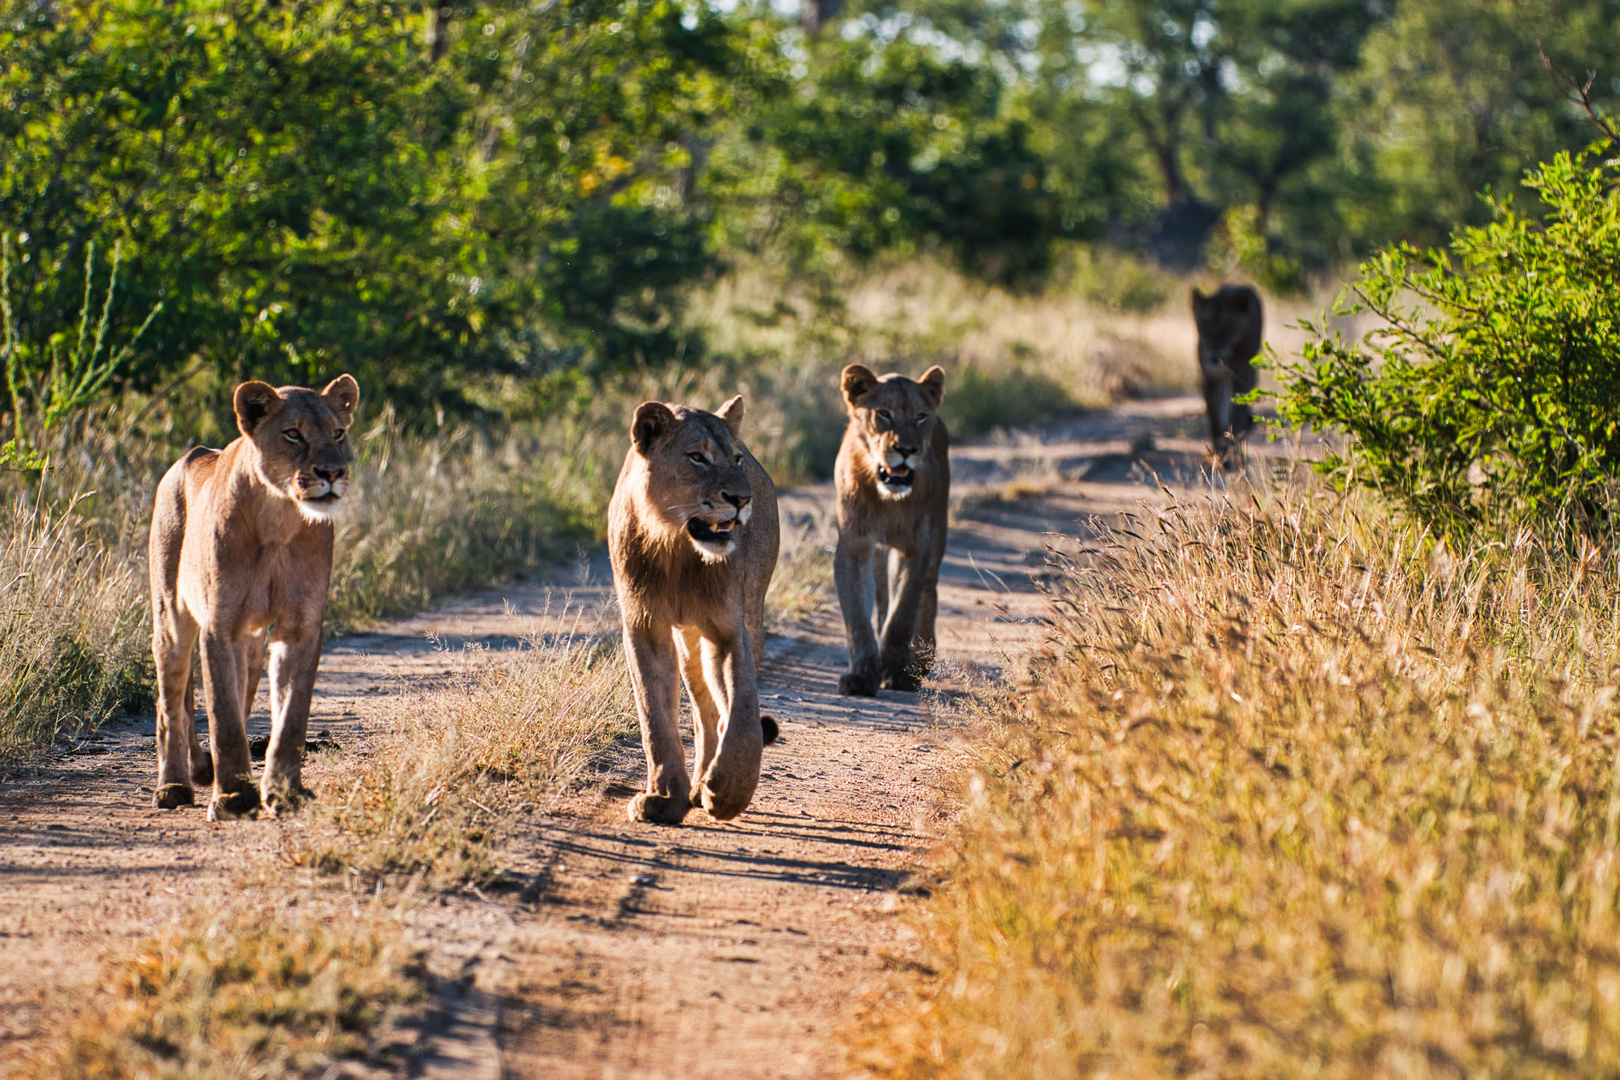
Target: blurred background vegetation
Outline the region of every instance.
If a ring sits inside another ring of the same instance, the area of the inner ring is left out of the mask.
[[[341,541],[332,621],[354,626],[566,554],[598,532],[631,405],[648,396],[713,404],[740,390],[749,396],[749,440],[781,483],[827,475],[842,419],[833,376],[848,360],[952,373],[944,411],[954,433],[971,434],[1192,383],[1191,328],[1182,306],[1189,277],[1254,280],[1271,295],[1272,334],[1342,275],[1391,244],[1442,245],[1457,229],[1493,227],[1528,168],[1588,145],[1595,133],[1543,67],[1537,47],[1567,71],[1620,72],[1620,0],[974,0],[739,2],[208,0],[0,0],[0,367],[0,488],[12,524],[0,553],[1,713],[35,719],[0,732],[0,755],[143,693],[144,526],[155,479],[185,446],[232,438],[229,391],[243,377],[317,385],[346,370],[363,385],[362,492]],[[1323,393],[1296,415],[1354,433],[1372,396]],[[1427,493],[1428,474],[1402,464],[1433,425],[1408,425],[1376,449]],[[76,601],[84,558],[133,569]],[[1296,389],[1341,386],[1330,349]],[[1511,220],[1533,231],[1549,208],[1532,196]],[[1620,93],[1601,79],[1590,90],[1600,111]]]
[[[162,303],[107,385],[113,390],[203,389],[212,416],[230,383],[247,375],[312,383],[348,369],[411,426],[454,415],[546,410],[612,373],[699,360],[714,335],[686,316],[695,291],[742,267],[804,285],[824,307],[862,267],[925,254],[968,276],[1026,292],[1050,287],[1077,250],[1120,252],[1154,270],[1213,267],[1287,291],[1344,268],[1388,241],[1434,242],[1489,217],[1479,191],[1512,192],[1525,169],[1591,137],[1538,60],[1537,43],[1567,70],[1620,70],[1620,5],[1602,0],[1496,3],[1485,0],[941,0],[870,4],[820,0],[786,12],[758,4],[546,2],[348,3],[331,0],[107,0],[95,3],[5,0],[0,26],[0,225],[15,240],[9,299],[18,366],[38,370],[53,340],[78,325],[92,246],[124,258],[108,334],[126,338]],[[1152,308],[1167,291],[1114,274],[1103,303]],[[805,316],[768,305],[755,319]]]

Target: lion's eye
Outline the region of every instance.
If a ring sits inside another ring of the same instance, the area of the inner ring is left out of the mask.
[[[924,415],[918,417],[917,421],[917,425],[920,426],[924,425],[928,421],[928,417],[925,413]]]
[[[333,436],[335,441],[340,443],[344,441],[346,437],[346,429],[339,428],[335,430]]]
[[[296,444],[303,443],[304,440],[300,432],[295,428],[289,428],[284,430],[283,434],[287,441]]]
[[[691,452],[687,455],[690,460],[699,465],[707,465],[708,463],[706,456],[699,452]]]
[[[734,455],[734,464],[739,465],[743,464],[743,455],[739,452]]]
[[[877,414],[883,421],[888,422],[892,421],[892,416],[889,410],[881,409],[876,412]]]

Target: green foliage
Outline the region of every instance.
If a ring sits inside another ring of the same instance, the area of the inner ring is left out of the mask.
[[[1206,248],[1206,256],[1212,270],[1226,277],[1249,279],[1274,294],[1303,293],[1306,283],[1300,262],[1277,249],[1278,245],[1266,236],[1260,209],[1254,205],[1230,208],[1223,216]]]
[[[53,364],[42,350],[82,323],[97,251],[122,252],[116,301],[87,323],[129,350],[113,368],[107,354],[57,385],[63,404],[108,389],[226,388],[243,375],[315,384],[345,369],[412,423],[530,397],[519,384],[590,389],[622,371],[703,358],[705,341],[683,312],[695,286],[750,258],[815,277],[825,301],[847,264],[936,253],[972,274],[1026,289],[1053,275],[1067,241],[1112,245],[1183,269],[1210,254],[1223,270],[1283,290],[1396,238],[1430,241],[1479,212],[1470,193],[1576,144],[1581,121],[1538,65],[1536,41],[1569,71],[1620,69],[1617,0],[1546,0],[1535,4],[1354,0],[858,0],[809,31],[758,1],[728,9],[671,0],[457,0],[441,5],[341,0],[113,0],[52,3],[0,0],[0,222],[30,240],[12,267],[9,321],[35,372]],[[1101,286],[1134,310],[1154,292]]]
[[[951,376],[950,392],[942,404],[940,413],[949,430],[959,436],[1030,424],[1073,410],[1074,406],[1068,389],[1043,373],[1016,366],[989,374],[973,364],[959,365]]]
[[[1367,35],[1359,66],[1335,87],[1346,130],[1337,165],[1350,182],[1340,184],[1337,198],[1349,235],[1378,243],[1400,238],[1427,244],[1442,243],[1458,224],[1483,224],[1492,215],[1475,194],[1483,189],[1512,191],[1526,171],[1563,150],[1579,150],[1592,136],[1582,114],[1566,105],[1561,88],[1544,70],[1541,51],[1569,73],[1596,72],[1593,95],[1600,107],[1613,109],[1620,85],[1620,6],[1612,0],[1538,0],[1528,3],[1502,3],[1493,0],[1393,4],[1392,16]]]
[[[792,36],[786,55],[804,57],[716,151],[714,191],[729,211],[722,219],[725,243],[757,252],[774,248],[800,269],[817,269],[827,261],[938,247],[967,271],[998,280],[1026,280],[1048,269],[1053,242],[1069,232],[1046,157],[1035,144],[1031,125],[1005,108],[1008,83],[993,67],[940,51],[931,37],[908,34],[871,18],[841,23],[839,32],[804,41]]]
[[[12,254],[10,233],[0,233],[0,360],[11,402],[13,431],[11,441],[0,448],[0,467],[42,469],[46,460],[30,447],[27,432],[29,415],[46,435],[94,401],[128,356],[162,306],[159,301],[124,346],[113,351],[106,339],[113,308],[121,251],[116,245],[93,335],[88,335],[92,316],[95,251],[94,242],[87,245],[84,279],[85,291],[76,335],[70,347],[66,333],[59,331],[43,344],[20,341],[15,331],[10,288]]]
[[[1448,253],[1399,245],[1365,263],[1341,314],[1369,310],[1386,322],[1360,343],[1307,324],[1317,335],[1297,364],[1283,368],[1280,411],[1287,422],[1348,434],[1346,449],[1321,463],[1344,482],[1375,486],[1440,534],[1461,540],[1482,529],[1494,534],[1525,525],[1570,540],[1574,534],[1612,534],[1620,453],[1620,367],[1620,297],[1614,286],[1620,265],[1620,166],[1601,146],[1578,156],[1560,154],[1525,180],[1545,205],[1540,223],[1492,199],[1492,222],[1455,233]]]
[[[712,15],[685,26],[682,7],[660,2],[630,9],[587,0],[543,6],[513,0],[448,8],[433,15],[434,47],[424,47],[428,20],[415,6],[312,0],[201,0],[40,5],[13,0],[0,18],[1,219],[30,234],[31,259],[17,268],[15,316],[21,340],[44,340],[71,321],[86,283],[79,269],[89,244],[124,244],[128,300],[112,313],[111,331],[127,333],[160,299],[164,304],[123,371],[136,387],[157,387],[195,361],[229,379],[249,374],[316,382],[342,369],[406,407],[459,403],[477,378],[563,362],[610,366],[672,354],[676,287],[705,269],[704,217],[683,198],[693,131],[733,93],[734,34]]]

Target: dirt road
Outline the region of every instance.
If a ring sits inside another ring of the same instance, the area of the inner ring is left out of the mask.
[[[678,829],[628,823],[622,805],[643,779],[639,745],[616,746],[599,762],[594,780],[555,814],[539,819],[509,859],[532,883],[515,899],[450,896],[414,914],[412,928],[443,970],[461,974],[470,990],[435,1069],[459,1077],[657,1077],[695,1073],[751,1078],[852,1076],[835,1035],[868,984],[909,950],[899,912],[909,900],[901,887],[951,815],[950,784],[961,749],[947,705],[967,681],[1018,664],[1041,639],[1043,548],[1053,534],[1084,534],[1083,521],[1163,498],[1157,483],[1197,486],[1204,448],[1197,398],[1131,404],[1057,426],[1037,436],[966,445],[952,452],[956,488],[971,493],[951,534],[940,590],[941,679],[931,696],[888,692],[873,700],[846,699],[833,692],[844,658],[841,624],[833,604],[772,633],[762,676],[761,698],[782,725],[782,741],[768,749],[759,795],[742,819],[722,825],[697,811]],[[150,810],[152,717],[109,726],[78,751],[5,783],[0,793],[0,1072],[45,1033],[44,1005],[58,988],[92,981],[104,956],[160,928],[195,900],[272,871],[277,822],[207,826],[201,814]],[[382,697],[406,681],[443,672],[446,648],[476,641],[493,651],[514,646],[565,590],[574,605],[607,605],[610,591],[599,561],[567,574],[467,597],[374,633],[337,642],[325,654],[312,725],[351,752],[362,752]],[[813,488],[783,497],[786,525],[814,520],[831,491]],[[1044,493],[1016,499],[990,498],[1020,475]]]

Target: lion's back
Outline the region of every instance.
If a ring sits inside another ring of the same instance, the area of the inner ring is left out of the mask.
[[[149,543],[149,566],[152,579],[154,604],[164,597],[172,597],[177,587],[181,553],[188,522],[194,514],[207,514],[207,500],[198,500],[198,494],[215,473],[221,451],[195,446],[172,465],[160,481],[155,495]]]

